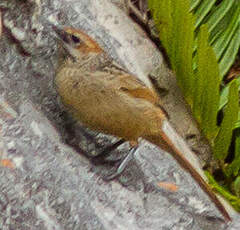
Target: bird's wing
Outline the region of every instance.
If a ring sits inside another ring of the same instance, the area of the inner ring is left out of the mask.
[[[108,70],[104,69],[103,71],[97,71],[99,76],[101,76],[101,79],[105,79],[107,82],[106,84],[112,85],[110,87],[120,91],[128,94],[133,97],[137,98],[141,98],[146,100],[154,104],[159,104],[159,97],[156,92],[152,89],[148,87],[141,81],[133,75],[129,74],[124,70],[119,68],[115,69],[111,68],[111,70],[107,69]]]

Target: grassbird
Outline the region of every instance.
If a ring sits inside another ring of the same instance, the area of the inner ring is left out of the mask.
[[[126,141],[129,141],[131,148],[128,155],[122,162],[118,169],[109,179],[115,178],[122,172],[133,155],[138,146],[139,137],[145,139],[171,154],[192,176],[211,199],[227,221],[232,220],[225,208],[197,170],[191,165],[191,160],[186,158],[183,152],[179,150],[178,145],[184,145],[184,141],[179,136],[171,126],[157,94],[154,89],[148,86],[136,76],[127,72],[126,70],[114,62],[95,40],[82,31],[72,28],[62,28],[51,26],[60,40],[60,48],[66,51],[64,55],[60,55],[59,61],[59,65],[55,79],[55,85],[63,103],[75,119],[83,124],[90,129],[121,138]]]

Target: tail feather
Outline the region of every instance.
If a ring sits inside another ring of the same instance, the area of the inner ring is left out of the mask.
[[[217,208],[223,215],[226,221],[231,221],[231,218],[228,212],[224,206],[210,187],[206,182],[206,177],[200,166],[198,161],[183,139],[178,135],[167,120],[162,121],[162,129],[158,136],[155,135],[150,137],[146,137],[147,140],[158,146],[162,149],[170,153],[178,162],[183,168],[185,168],[198,183],[201,188],[206,192],[209,197],[214,203]],[[193,165],[198,165],[199,167],[194,168]]]

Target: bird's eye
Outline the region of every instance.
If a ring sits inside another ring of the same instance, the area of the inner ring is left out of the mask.
[[[71,35],[71,38],[74,43],[79,43],[80,41],[80,40],[77,36],[73,35]]]

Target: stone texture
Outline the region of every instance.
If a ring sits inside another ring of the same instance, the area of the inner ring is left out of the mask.
[[[164,65],[160,54],[138,27],[133,25],[129,18],[109,1],[105,0],[28,0],[22,1],[14,0],[0,1],[0,7],[3,13],[4,30],[0,40],[0,182],[0,229],[38,230],[43,229],[63,229],[67,230],[102,229],[205,229],[227,229],[216,209],[189,174],[182,170],[168,154],[145,142],[141,143],[135,159],[119,179],[109,182],[102,181],[102,177],[116,168],[109,165],[93,166],[83,154],[96,154],[105,146],[114,141],[114,138],[85,129],[78,124],[71,125],[72,121],[65,113],[54,87],[53,80],[57,63],[57,45],[56,40],[47,22],[50,20],[60,25],[68,25],[83,29],[96,38],[112,57],[116,59],[130,71],[140,76],[149,73],[155,66],[160,66],[158,73],[161,79],[173,78]],[[179,92],[175,101],[169,102],[175,96],[166,96],[165,101],[171,117],[174,109],[188,117],[187,109],[183,105],[179,105],[176,101],[182,100]],[[176,183],[178,190],[174,192],[159,186],[159,182]],[[113,158],[126,154],[128,148],[127,144],[113,152]],[[70,143],[78,143],[78,151],[63,142],[70,139]],[[236,220],[229,229],[239,229]],[[181,134],[186,135],[185,128],[177,127]],[[177,94],[172,84],[165,83],[170,89]],[[195,124],[190,120],[184,121],[189,124]],[[173,119],[173,123],[178,124],[179,120]],[[193,128],[194,132],[198,129]]]

